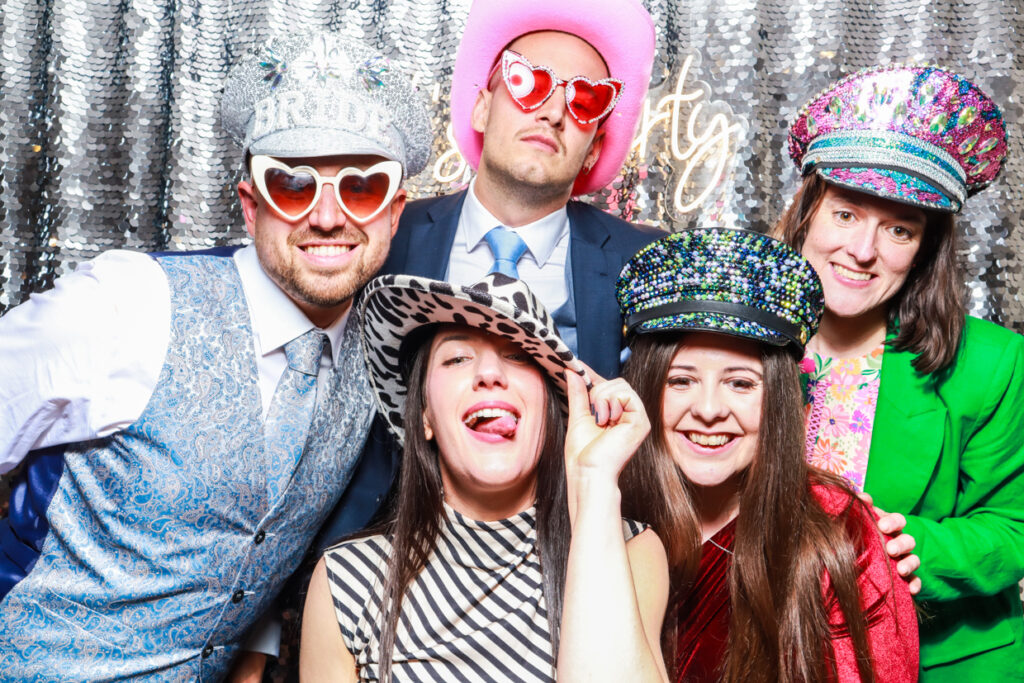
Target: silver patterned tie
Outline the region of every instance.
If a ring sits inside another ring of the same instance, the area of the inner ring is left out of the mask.
[[[284,345],[288,366],[280,378],[270,405],[264,427],[265,441],[268,458],[267,478],[271,501],[276,500],[289,480],[294,469],[301,457],[316,406],[317,380],[322,354],[327,341],[326,335],[316,330],[311,330]]]

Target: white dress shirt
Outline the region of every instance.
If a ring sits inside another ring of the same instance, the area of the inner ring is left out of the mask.
[[[567,301],[568,295],[565,268],[570,238],[568,215],[565,206],[532,223],[511,229],[522,238],[528,248],[516,266],[520,277],[551,313]],[[494,262],[494,256],[484,237],[493,228],[503,224],[480,203],[475,195],[475,178],[470,184],[459,219],[445,279],[455,285],[468,285],[479,281],[490,269]]]
[[[114,250],[79,265],[74,272],[58,279],[52,290],[34,295],[0,319],[0,474],[18,464],[30,450],[105,436],[136,422],[150,400],[163,364],[170,333],[169,289],[163,269],[152,257],[142,253]],[[249,306],[264,418],[278,381],[287,365],[283,345],[315,326],[263,270],[251,245],[233,254]],[[347,313],[326,330],[332,353],[323,353],[320,382],[333,365],[347,318]]]

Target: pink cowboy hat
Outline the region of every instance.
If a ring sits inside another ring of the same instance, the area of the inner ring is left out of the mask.
[[[610,75],[624,82],[623,92],[614,109],[603,125],[605,139],[599,159],[589,173],[580,172],[573,189],[573,195],[586,194],[601,189],[610,183],[618,173],[630,149],[650,80],[655,48],[655,36],[652,18],[639,0],[521,0],[510,3],[505,0],[475,0],[470,10],[464,34],[456,58],[451,89],[451,116],[455,138],[462,155],[474,169],[478,168],[484,136],[472,129],[471,113],[479,91],[486,88],[488,76],[501,51],[519,36],[536,31],[553,30],[576,35],[594,47],[606,62]]]

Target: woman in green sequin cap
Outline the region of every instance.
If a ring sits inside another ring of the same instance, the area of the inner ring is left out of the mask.
[[[717,228],[679,232],[653,243],[634,256],[620,274],[617,293],[633,352],[623,371],[647,408],[652,432],[622,474],[623,513],[650,522],[667,548],[672,589],[662,646],[675,681],[916,681],[917,672],[917,625],[910,593],[888,558],[870,510],[841,478],[810,468],[803,457],[804,418],[797,363],[809,338],[815,333],[824,305],[820,280],[806,259],[783,243],[753,232]]]
[[[789,153],[804,177],[801,187],[776,229],[776,234],[807,257],[822,279],[826,310],[801,364],[808,408],[806,454],[811,464],[837,474],[871,495],[881,509],[906,515],[905,532],[916,539],[915,552],[920,558],[918,603],[929,617],[921,622],[921,680],[930,683],[976,681],[1024,681],[1024,626],[1018,584],[1024,571],[1024,338],[992,323],[968,316],[955,217],[970,197],[995,181],[1007,157],[1007,136],[1000,109],[974,82],[938,67],[894,65],[860,71],[834,84],[808,102],[790,127]]]

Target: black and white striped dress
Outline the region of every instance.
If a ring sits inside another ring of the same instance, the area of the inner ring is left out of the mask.
[[[509,519],[493,522],[479,522],[466,518],[445,505],[446,519],[439,535],[436,549],[404,595],[392,661],[393,681],[417,681],[553,681],[555,667],[549,637],[549,627],[536,548],[535,512],[532,508]],[[382,585],[390,545],[387,538],[379,535],[349,541],[329,550],[325,555],[328,577],[340,629],[346,646],[355,657],[361,681],[378,681],[380,612]],[[645,527],[624,521],[624,536],[629,540]]]

